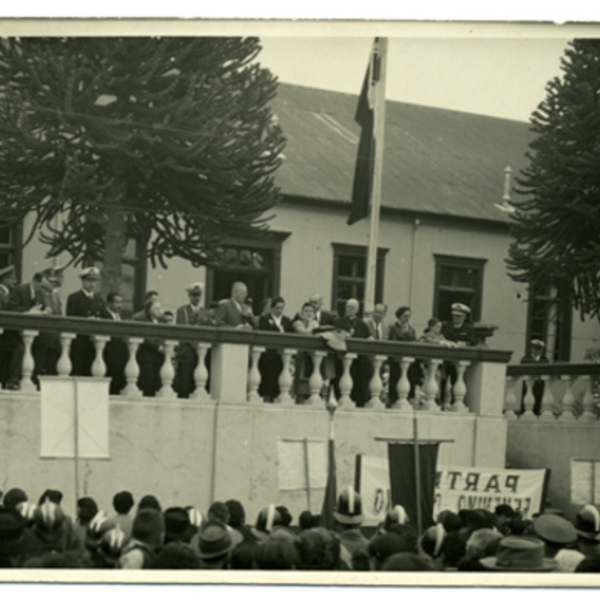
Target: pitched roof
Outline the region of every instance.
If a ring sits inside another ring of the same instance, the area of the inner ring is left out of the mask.
[[[382,206],[419,212],[496,221],[507,221],[507,215],[493,205],[501,202],[504,183],[504,169],[509,164],[513,170],[513,179],[527,163],[525,152],[532,136],[528,123],[393,101],[387,101]],[[284,163],[276,173],[276,180],[284,195],[350,203],[355,163],[360,129],[354,120],[358,97],[354,95],[280,83],[273,107],[287,140]]]

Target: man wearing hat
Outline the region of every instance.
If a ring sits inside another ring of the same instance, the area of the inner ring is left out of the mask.
[[[600,515],[598,509],[593,505],[586,505],[577,513],[575,524],[575,528],[577,535],[577,549],[587,557],[600,555]]]
[[[6,331],[0,335],[0,384],[7,389],[14,390],[18,390],[20,386],[20,380],[22,360],[24,352],[23,344],[20,335],[14,331]],[[14,264],[0,270],[0,310],[9,310],[9,300],[11,292],[17,283],[17,279]]]
[[[200,569],[223,569],[227,567],[231,551],[243,540],[242,536],[219,521],[209,521],[203,526],[199,536],[199,555],[201,560],[200,565]]]
[[[99,268],[91,266],[84,269],[79,273],[82,285],[82,289],[67,296],[66,315],[71,317],[90,318],[102,318],[104,303],[100,295],[95,292],[101,278]],[[95,358],[95,347],[89,336],[78,335],[72,342],[71,347],[72,375],[79,376],[91,376],[91,366]]]
[[[471,310],[466,304],[456,302],[451,305],[452,315],[452,322],[443,322],[442,329],[442,334],[447,340],[455,342],[460,346],[468,346],[475,345],[474,335],[472,325],[467,322],[467,319],[471,313]]]
[[[507,572],[550,572],[556,570],[557,566],[556,561],[545,557],[545,553],[544,542],[536,538],[524,536],[508,536],[501,539],[495,556],[482,558],[479,561],[484,568],[488,570]]]
[[[585,558],[584,555],[576,550],[568,548],[577,540],[577,533],[573,524],[564,518],[556,514],[548,513],[543,513],[534,520],[534,529],[539,538],[545,543],[545,554],[547,558],[554,558],[557,562],[557,571],[562,572],[574,572],[578,564]]]
[[[25,520],[16,508],[12,508],[0,507],[0,566],[4,568],[17,567],[21,566],[25,557],[31,553],[36,544],[34,534],[26,526]]]
[[[542,340],[536,339],[531,339],[529,346],[529,353],[520,360],[521,364],[534,364],[539,363],[548,365],[549,361],[545,354],[545,344]],[[538,379],[533,382],[532,390],[535,400],[533,411],[535,415],[540,415],[541,411],[542,399],[544,394],[545,384],[541,379]],[[523,387],[522,397],[524,398],[526,391],[525,383]],[[521,413],[525,410],[523,405]]]
[[[177,369],[174,387],[178,392],[178,397],[187,398],[195,389],[194,373],[198,360],[197,352],[190,343],[183,342],[178,345],[176,352]],[[186,289],[189,301],[186,305],[179,307],[176,312],[176,324],[193,327],[200,326],[213,326],[208,310],[201,306],[201,301],[204,287],[202,283],[191,283]]]
[[[348,486],[339,494],[336,509],[334,512],[334,518],[336,522],[336,530],[339,535],[341,544],[351,558],[356,551],[368,552],[369,540],[361,533],[360,526],[363,522],[364,518],[362,511],[362,503],[360,495],[356,492],[352,486]],[[346,562],[348,561],[343,554],[342,559]],[[351,560],[347,567],[352,568]]]

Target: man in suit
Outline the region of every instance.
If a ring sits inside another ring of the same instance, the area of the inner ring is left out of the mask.
[[[142,320],[142,322],[146,318],[145,314],[145,310],[148,302],[154,299],[158,300],[159,296],[158,292],[152,290],[145,293],[144,302],[141,310],[133,314],[132,319],[137,321]]]
[[[245,302],[248,294],[246,285],[242,282],[235,282],[232,287],[231,298],[220,303],[215,318],[217,326],[222,326],[245,330],[253,330],[253,316],[249,307]]]
[[[374,308],[373,312],[370,317],[365,318],[364,321],[368,328],[372,338],[376,340],[383,340],[387,339],[386,328],[383,322],[386,316],[388,308],[384,303],[378,303]]]
[[[111,378],[109,389],[110,395],[119,395],[126,384],[126,380],[124,371],[128,358],[128,348],[124,340],[118,337],[111,337],[110,341],[106,344],[103,354],[106,366],[106,376]],[[101,318],[106,320],[121,321],[121,314],[123,299],[119,293],[110,291],[106,298],[106,302],[103,306],[101,312]]]
[[[23,353],[24,351],[22,341],[18,333],[13,331],[7,331],[0,335],[0,384],[7,389],[16,390],[20,389],[20,378]],[[17,279],[14,265],[9,266],[0,270],[0,310],[8,310],[9,304],[10,293],[17,283]]]
[[[102,318],[104,302],[96,291],[97,285],[101,278],[99,269],[95,267],[89,267],[82,270],[79,275],[82,285],[82,289],[68,296],[66,306],[66,316],[97,319]],[[95,357],[95,347],[89,336],[79,335],[72,342],[71,347],[72,375],[83,376],[91,376],[91,366]]]
[[[476,344],[472,325],[467,322],[467,317],[471,314],[471,310],[467,305],[460,303],[454,303],[451,305],[452,315],[452,322],[443,322],[442,329],[442,334],[447,340],[455,342],[460,346],[472,346]]]
[[[353,387],[351,393],[351,397],[357,407],[364,407],[370,400],[369,384],[373,375],[373,368],[370,356],[359,355],[352,364],[350,372],[353,382]],[[367,339],[371,337],[369,329],[363,320],[358,317],[358,313],[360,308],[360,304],[357,299],[350,299],[345,303],[345,316],[335,322],[335,328],[344,330],[348,332],[351,338]],[[338,363],[338,376],[341,377],[340,365]]]
[[[532,339],[530,342],[530,349],[528,354],[521,359],[521,364],[548,364],[549,360],[545,354],[545,344],[542,340],[536,339]],[[532,392],[535,398],[535,402],[533,410],[534,414],[539,416],[541,412],[542,400],[544,394],[545,384],[543,380],[538,379],[533,382]],[[522,398],[524,398],[526,391],[525,384],[523,384]],[[525,409],[523,405],[521,412],[521,414]]]
[[[186,398],[195,390],[194,372],[198,362],[198,356],[196,350],[190,343],[183,342],[178,345],[176,352],[177,369],[174,387],[177,391],[179,397]],[[209,311],[200,305],[204,287],[202,283],[194,283],[186,287],[189,301],[186,305],[179,307],[176,312],[176,324],[186,326],[213,326]]]
[[[333,327],[338,317],[338,313],[322,310],[323,300],[323,296],[319,293],[315,293],[309,297],[309,301],[313,306],[315,310],[315,318],[321,327]]]

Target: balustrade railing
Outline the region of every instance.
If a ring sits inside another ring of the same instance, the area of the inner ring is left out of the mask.
[[[138,385],[140,376],[148,366],[140,359],[145,340],[152,340],[162,351],[162,364],[159,368],[160,384],[154,395],[166,400],[177,398],[178,346],[183,343],[191,346],[199,359],[192,369],[195,387],[188,400],[202,402],[223,401],[263,405],[266,401],[285,406],[297,404],[315,405],[324,399],[330,388],[335,391],[341,408],[354,409],[353,391],[362,377],[366,396],[361,403],[366,409],[377,410],[386,408],[406,412],[416,409],[441,413],[501,415],[504,400],[501,389],[511,352],[481,348],[448,348],[427,344],[348,339],[346,353],[334,353],[321,337],[206,327],[190,327],[129,321],[109,321],[0,312],[0,328],[4,331],[18,331],[24,347],[20,387],[22,392],[35,393],[36,367],[32,347],[40,332],[54,334],[60,342],[60,356],[55,367],[58,376],[70,376],[72,369],[72,343],[76,336],[89,336],[95,352],[90,374],[95,377],[106,377],[111,340],[119,339],[123,348],[121,397],[140,398],[144,396]],[[261,383],[268,375],[279,392],[269,399],[261,396]],[[391,390],[387,375],[392,365],[398,374]],[[274,375],[263,364],[268,359],[276,362],[278,371]],[[543,407],[556,404],[548,385],[548,394]],[[591,418],[591,401],[587,400],[584,418]],[[302,377],[307,393],[301,395],[299,388]],[[531,398],[527,396],[526,404],[531,409]],[[305,376],[306,365],[311,372]]]
[[[535,363],[507,366],[504,411],[505,418],[513,420],[552,422],[596,422],[600,414],[597,387],[600,380],[600,363],[575,363],[557,362],[555,363]]]

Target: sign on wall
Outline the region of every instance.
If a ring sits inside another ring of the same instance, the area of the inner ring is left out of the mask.
[[[437,468],[435,488],[434,519],[441,510],[450,510],[456,513],[464,509],[486,509],[493,512],[498,504],[508,504],[528,518],[541,510],[547,469],[531,470],[499,469],[472,467],[458,467],[446,466]],[[359,492],[363,501],[363,508],[367,525],[381,522],[391,507],[390,477],[387,457],[383,458],[358,455],[357,460],[357,476]]]

